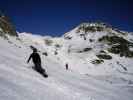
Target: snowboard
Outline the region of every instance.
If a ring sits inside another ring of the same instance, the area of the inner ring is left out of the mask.
[[[45,70],[41,68],[42,69],[37,69],[34,67],[32,67],[32,69],[39,73],[41,75],[46,78],[48,78],[48,75]]]

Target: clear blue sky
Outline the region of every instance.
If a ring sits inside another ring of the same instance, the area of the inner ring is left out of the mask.
[[[109,23],[114,26],[126,31],[133,31],[133,1],[131,0],[0,0],[0,8],[4,13],[10,17],[15,25],[17,30],[21,32],[30,32],[36,34],[46,35],[59,36],[70,30],[78,25],[83,22],[96,21],[102,21],[108,23]]]

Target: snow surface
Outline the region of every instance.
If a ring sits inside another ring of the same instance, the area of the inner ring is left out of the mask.
[[[104,64],[99,65],[95,65],[89,62],[97,57],[94,56],[98,49],[100,44],[96,45],[86,43],[76,36],[73,30],[73,34],[71,31],[71,35],[74,35],[74,39],[71,41],[65,40],[62,38],[58,38],[44,37],[25,33],[19,34],[20,40],[13,37],[9,36],[9,40],[6,40],[0,37],[0,48],[1,46],[0,53],[0,100],[133,100],[133,66],[132,68],[133,63],[133,59],[123,58],[125,57],[120,58],[119,56],[111,54],[113,57],[113,59],[109,61],[105,61]],[[42,65],[46,70],[49,76],[48,78],[44,78],[39,74],[32,69],[33,63],[27,64],[26,62],[30,53],[32,52],[29,47],[31,44],[39,49],[42,60]],[[92,48],[97,48],[96,50],[79,54],[74,51],[80,50],[87,46],[95,46]],[[53,43],[51,46],[45,44],[45,39],[52,39]],[[69,65],[69,70],[65,70],[65,65],[67,62]],[[129,70],[125,71],[121,66],[121,63]],[[41,55],[44,52],[48,52],[48,56]],[[61,48],[55,47],[55,44],[60,44]],[[95,33],[94,39],[99,36],[98,33]],[[68,47],[72,52],[68,54]],[[57,50],[58,55],[53,54]],[[102,33],[103,35],[107,33]],[[119,64],[117,63],[119,60]],[[88,38],[89,39],[89,35]]]

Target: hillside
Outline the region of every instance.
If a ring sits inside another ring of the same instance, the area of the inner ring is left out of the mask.
[[[133,60],[133,37],[130,33],[117,30],[105,24],[101,23],[83,23],[74,29],[60,37],[40,36],[27,33],[18,33],[18,37],[7,35],[9,39],[5,39],[2,37],[0,37],[0,48],[1,46],[0,55],[0,80],[1,78],[0,87],[0,98],[3,100],[132,100],[133,96],[132,94],[133,88],[133,66],[132,68]],[[47,71],[49,78],[46,79],[33,70],[32,69],[33,63],[27,64],[26,62],[31,51],[30,46],[33,46],[37,48],[42,59],[42,65]],[[68,70],[64,69],[66,64],[68,64]],[[49,54],[46,57],[45,53]]]

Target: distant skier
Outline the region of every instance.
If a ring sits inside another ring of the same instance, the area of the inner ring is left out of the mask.
[[[66,64],[65,67],[66,65],[66,70],[68,70],[68,63],[66,63]]]
[[[35,66],[34,69],[38,72],[45,77],[49,77],[48,76],[45,71],[46,70],[42,68],[41,64],[41,60],[40,56],[37,52],[37,49],[35,48],[31,49],[33,50],[33,53],[32,53],[27,61],[28,64],[32,57],[32,60]]]

